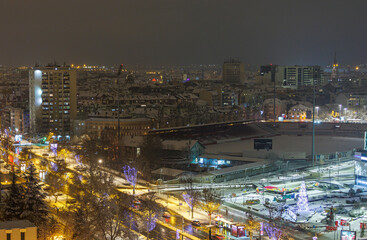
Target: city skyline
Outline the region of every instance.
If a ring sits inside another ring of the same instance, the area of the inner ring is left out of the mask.
[[[134,2],[120,1],[112,1],[108,4],[97,1],[81,1],[76,2],[66,1],[59,5],[44,1],[31,2],[25,1],[0,3],[2,38],[0,42],[0,64],[9,65],[33,65],[37,62],[43,64],[54,61],[80,64],[84,63],[92,65],[115,65],[120,63],[161,65],[174,64],[195,64],[220,63],[233,56],[246,64],[259,65],[269,63],[279,64],[320,65],[331,65],[335,51],[341,64],[364,64],[366,60],[362,53],[366,51],[363,41],[367,36],[362,30],[362,22],[367,19],[362,10],[367,6],[365,1],[353,1],[353,5],[342,1],[309,1],[307,5],[302,2],[286,1],[216,1],[147,1],[143,0]]]

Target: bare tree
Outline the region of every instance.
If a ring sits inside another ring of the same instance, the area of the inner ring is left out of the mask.
[[[183,194],[183,198],[191,210],[191,217],[194,218],[194,209],[199,203],[200,198],[201,196],[200,191],[194,188],[193,182],[193,178],[190,176],[188,177],[183,178],[183,182],[187,184],[185,188],[185,192]]]
[[[212,216],[214,212],[218,210],[221,204],[221,202],[220,198],[213,188],[208,188],[204,189],[203,188],[202,196],[202,200],[200,204],[202,209],[209,214],[209,225],[211,225],[212,220]]]
[[[143,201],[141,211],[142,212],[141,219],[143,229],[147,232],[147,239],[149,239],[150,233],[156,226],[156,222],[158,218],[159,215],[161,215],[163,209],[155,200],[155,194],[153,193],[149,193],[151,194],[146,195],[146,199]]]
[[[249,231],[251,240],[253,239],[253,234],[255,231],[259,231],[260,229],[260,223],[254,219],[252,215],[250,214],[247,218],[245,222],[245,226],[246,230],[248,230]]]

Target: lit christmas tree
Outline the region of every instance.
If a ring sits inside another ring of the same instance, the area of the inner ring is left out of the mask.
[[[306,189],[306,186],[304,182],[302,182],[299,192],[297,203],[297,210],[298,212],[302,212],[309,211],[308,201],[308,197]]]

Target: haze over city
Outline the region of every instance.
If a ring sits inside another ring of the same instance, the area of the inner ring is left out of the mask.
[[[53,61],[93,65],[114,65],[118,63],[133,64],[168,65],[217,64],[230,57],[235,57],[248,64],[256,65],[272,63],[280,64],[319,65],[330,65],[335,51],[344,64],[360,64],[366,62],[365,52],[367,47],[364,43],[367,36],[363,23],[367,21],[367,17],[364,11],[367,6],[366,1],[360,0],[348,1],[334,0],[312,1],[272,0],[251,1],[243,0],[202,0],[198,1],[176,0],[140,0],[136,1],[112,0],[107,2],[94,0],[64,1],[57,2],[42,0],[32,1],[21,0],[17,1],[1,1],[0,6],[0,28],[2,32],[0,42],[0,65],[30,65],[36,62],[45,64]]]

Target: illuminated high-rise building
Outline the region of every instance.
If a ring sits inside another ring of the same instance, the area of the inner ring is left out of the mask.
[[[339,67],[336,56],[336,52],[334,55],[334,59],[333,64],[331,76],[331,81],[337,81],[338,79],[338,67]]]
[[[30,90],[29,94],[30,114],[30,131],[32,135],[45,134],[52,132],[56,136],[58,136],[64,139],[68,139],[72,133],[72,120],[75,119],[76,113],[76,71],[69,67],[63,65],[62,67],[54,65],[55,66],[39,67],[35,67],[30,70],[29,77],[29,82]]]
[[[276,72],[275,77],[276,75],[276,82],[282,82],[282,86],[286,88],[293,88],[297,89],[297,88],[305,86],[320,85],[323,81],[323,71],[320,66],[300,66],[297,65],[293,66],[277,66]]]
[[[244,83],[245,81],[245,73],[244,64],[237,60],[231,59],[229,61],[225,61],[223,65],[223,83],[226,83],[240,85]]]

